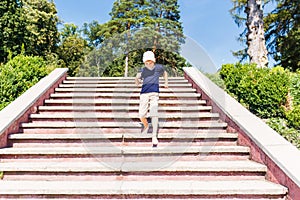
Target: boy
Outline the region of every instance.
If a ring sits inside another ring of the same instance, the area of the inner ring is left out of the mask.
[[[149,129],[149,125],[146,116],[149,109],[150,111],[150,115],[153,129],[152,136],[152,143],[153,147],[157,147],[158,143],[157,135],[158,127],[158,110],[159,88],[159,77],[163,74],[165,82],[165,88],[168,88],[168,77],[167,73],[164,68],[161,64],[156,64],[155,54],[151,51],[146,51],[143,55],[143,61],[146,66],[142,68],[141,72],[136,75],[135,82],[137,86],[142,82],[142,88],[140,94],[139,116],[144,128],[141,134],[146,134]]]

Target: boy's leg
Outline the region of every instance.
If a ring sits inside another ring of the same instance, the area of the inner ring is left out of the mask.
[[[147,94],[141,94],[140,97],[139,112],[140,120],[143,124],[144,130],[143,128],[142,134],[146,134],[147,133],[149,129],[149,125],[146,117],[149,107],[149,95]]]
[[[153,129],[152,136],[152,141],[153,147],[156,147],[158,144],[157,133],[158,135],[158,104],[159,94],[157,93],[152,93],[150,97],[150,113],[152,124]]]
[[[152,136],[152,141],[153,147],[156,147],[158,145],[158,141],[157,137],[158,133],[157,135],[158,131],[158,117],[152,117],[152,125],[153,129]]]
[[[143,117],[141,118],[140,119],[143,124],[143,128],[144,126],[142,133],[143,134],[147,134],[149,129],[149,125],[147,119],[148,118]]]

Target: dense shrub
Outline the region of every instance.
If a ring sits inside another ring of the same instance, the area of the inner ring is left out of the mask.
[[[291,79],[290,89],[290,93],[292,101],[292,108],[291,110],[287,110],[286,115],[287,120],[288,118],[288,122],[289,126],[293,127],[299,130],[300,130],[300,74],[299,72],[297,73],[291,73],[290,79]]]
[[[300,105],[300,71],[297,72],[299,73],[293,73],[292,72],[291,77],[290,92],[292,97],[293,105],[295,106]]]
[[[283,69],[279,67],[271,69],[267,68],[258,68],[254,65],[246,64],[238,64],[232,65],[234,64],[223,65],[220,74],[221,77],[224,81],[226,88],[227,92],[233,95],[236,99],[253,113],[262,118],[268,118],[273,117],[284,116],[284,111],[283,106],[285,105],[289,87],[289,76]]]
[[[287,112],[286,114],[287,120],[288,118],[289,125],[295,128],[300,130],[300,105],[297,106],[292,109],[292,110]]]
[[[267,124],[273,129],[281,135],[288,141],[300,149],[300,131],[292,127],[288,127],[289,121],[283,118],[271,118],[267,120]]]
[[[214,74],[210,74],[206,73],[205,75],[213,82],[218,86],[223,89],[225,89],[225,85],[223,79],[221,78],[219,73],[218,72]]]
[[[239,63],[235,64],[229,64],[223,65],[221,70],[220,73],[221,78],[223,79],[226,87],[227,92],[228,92],[234,96],[238,96],[239,92],[240,94],[239,84],[247,72],[251,70],[251,69],[255,69],[255,66],[253,65],[245,64],[243,65]]]
[[[268,125],[280,134],[286,139],[300,149],[300,77],[299,73],[291,73],[280,67],[276,67],[271,69],[267,68],[262,69],[258,68],[254,65],[244,64],[228,64],[223,66],[220,72],[220,76],[224,81],[226,90],[229,93],[253,113],[262,118],[268,118],[266,121]],[[290,90],[290,93],[292,104],[287,104],[287,100],[290,100],[288,93]]]
[[[20,55],[15,57],[5,64],[0,66],[0,110],[4,108],[7,105],[18,97],[28,89],[35,84],[42,78],[48,74],[52,69],[47,67],[46,63],[42,58],[38,57],[34,57],[28,56]]]

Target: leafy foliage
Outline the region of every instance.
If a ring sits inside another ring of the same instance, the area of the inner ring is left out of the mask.
[[[220,73],[218,72],[214,74],[210,74],[206,73],[204,74],[213,82],[218,86],[223,89],[225,89],[225,85],[223,80],[220,76]]]
[[[58,19],[56,7],[53,1],[43,0],[23,0],[24,4],[23,9],[22,9],[26,19],[26,33],[25,37],[26,37],[25,49],[26,55],[33,55],[45,57],[48,53],[55,52],[57,45],[59,41],[59,35],[57,27]]]
[[[266,25],[266,38],[268,43],[268,47],[270,55],[283,67],[292,70],[290,71],[295,71],[300,68],[300,20],[300,7],[299,0],[277,0],[277,7],[270,13],[266,16],[264,20]]]
[[[299,54],[300,50],[299,44],[300,38],[300,11],[300,7],[299,0],[262,0],[264,7],[272,2],[276,6],[271,12],[267,13],[264,17],[265,37],[268,51],[270,56],[274,58],[277,62],[277,65],[281,65],[283,67],[292,71],[295,71],[300,68]],[[236,24],[240,27],[246,24],[247,19],[244,12],[248,1],[246,0],[232,0],[233,4],[233,7],[230,12]],[[242,61],[246,60],[248,56],[247,54],[248,46],[246,46],[247,40],[247,29],[243,29],[245,30],[240,34],[238,39],[241,43],[245,45],[245,48],[232,54],[237,57]]]
[[[292,127],[290,127],[288,126],[288,122],[286,119],[282,118],[269,118],[266,123],[273,129],[281,135],[288,141],[294,145],[299,149],[300,149],[300,131]]]
[[[7,57],[10,53],[14,56],[18,55],[21,51],[21,47],[25,42],[26,23],[21,1],[17,0],[9,0],[5,1],[1,1],[0,4],[0,14],[1,12],[0,23],[0,63],[7,61]]]
[[[288,118],[289,125],[295,128],[300,130],[300,105],[297,106],[292,109],[292,110],[287,112],[286,114],[287,120]]]
[[[0,62],[8,62],[7,57],[10,52],[12,56],[16,56],[22,52],[26,55],[33,55],[46,57],[50,53],[55,51],[58,40],[58,32],[57,27],[58,19],[55,5],[53,1],[43,0],[9,0],[5,1],[0,1],[0,8],[1,13],[0,24]]]
[[[300,71],[296,72],[298,73],[292,73],[290,78],[291,80],[290,88],[290,92],[292,97],[293,106],[299,106],[300,104]]]
[[[300,97],[299,92],[299,88],[300,82],[298,73],[292,73],[280,67],[276,67],[271,69],[259,69],[254,66],[256,65],[242,64],[238,63],[236,64],[231,64],[223,65],[221,70],[220,75],[224,82],[226,90],[235,98],[253,113],[259,117],[267,119],[266,121],[269,126],[279,133],[286,139],[300,149],[300,107],[298,103]],[[288,91],[290,91],[293,103],[293,109],[288,110],[285,106],[288,95]]]
[[[104,76],[112,76],[126,74],[133,77],[142,63],[142,53],[147,50],[152,50],[155,54],[157,58],[157,62],[165,65],[172,74],[178,75],[182,74],[182,67],[186,66],[186,61],[179,55],[180,43],[184,42],[182,23],[180,21],[179,8],[177,0],[137,0],[132,0],[128,1],[122,0],[116,0],[110,14],[112,19],[103,24],[99,24],[95,21],[90,24],[85,24],[83,32],[88,36],[89,44],[97,48],[92,52],[93,56],[88,56],[87,58],[93,58],[89,62],[85,62],[80,71],[81,74],[86,74],[86,69],[91,68],[96,69],[98,72],[92,74],[100,74]],[[96,53],[101,58],[95,58]],[[128,69],[125,67],[128,59]]]
[[[35,57],[20,55],[15,57],[4,65],[0,65],[0,109],[3,109],[7,105],[18,97],[32,86],[37,83],[40,79],[49,74],[52,69],[47,67],[46,62],[40,57]]]
[[[289,78],[287,74],[282,68],[265,69],[258,68],[254,65],[244,64],[245,65],[239,64],[234,65],[230,64],[228,65],[223,65],[220,74],[226,86],[226,90],[230,93],[234,95],[240,103],[241,103],[245,106],[253,113],[262,118],[266,118],[282,116],[284,115],[284,111],[283,106],[285,105],[289,87]]]
[[[64,67],[68,67],[69,69],[68,73],[71,77],[77,75],[82,62],[83,62],[85,56],[90,50],[87,41],[83,39],[80,35],[80,32],[78,28],[75,24],[65,24],[61,32],[60,31],[61,39],[61,43],[57,50],[57,53],[59,58],[62,62],[62,66]]]

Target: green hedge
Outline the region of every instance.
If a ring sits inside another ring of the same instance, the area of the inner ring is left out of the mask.
[[[272,69],[266,68],[258,68],[254,65],[236,63],[238,64],[228,64],[223,66],[220,72],[220,76],[224,81],[227,91],[232,95],[242,104],[253,113],[261,118],[266,118],[284,116],[284,106],[286,103],[287,96],[289,88],[289,75],[285,72],[283,68],[277,67]]]
[[[281,118],[271,118],[266,121],[269,126],[281,135],[288,141],[300,149],[300,131],[294,128],[289,126],[289,122],[287,119]]]
[[[300,105],[300,71],[296,72],[298,73],[292,73],[291,75],[291,79],[290,92],[293,99],[293,105],[295,106]]]
[[[288,118],[288,122],[290,126],[295,128],[299,130],[300,130],[300,105],[296,106],[292,109],[293,110],[287,112],[286,115],[287,120]]]
[[[49,74],[52,69],[48,68],[46,62],[40,57],[35,57],[20,55],[15,57],[5,64],[0,66],[0,110],[2,109],[18,97],[35,84],[42,78]]]
[[[280,134],[290,142],[300,149],[300,73],[292,73],[280,67],[276,67],[271,69],[267,68],[258,68],[254,65],[237,63],[239,64],[231,64],[223,65],[220,71],[220,75],[224,82],[226,91],[234,97],[254,114],[261,118],[265,118],[268,125]],[[288,106],[287,101],[290,93],[291,99],[290,106]]]

